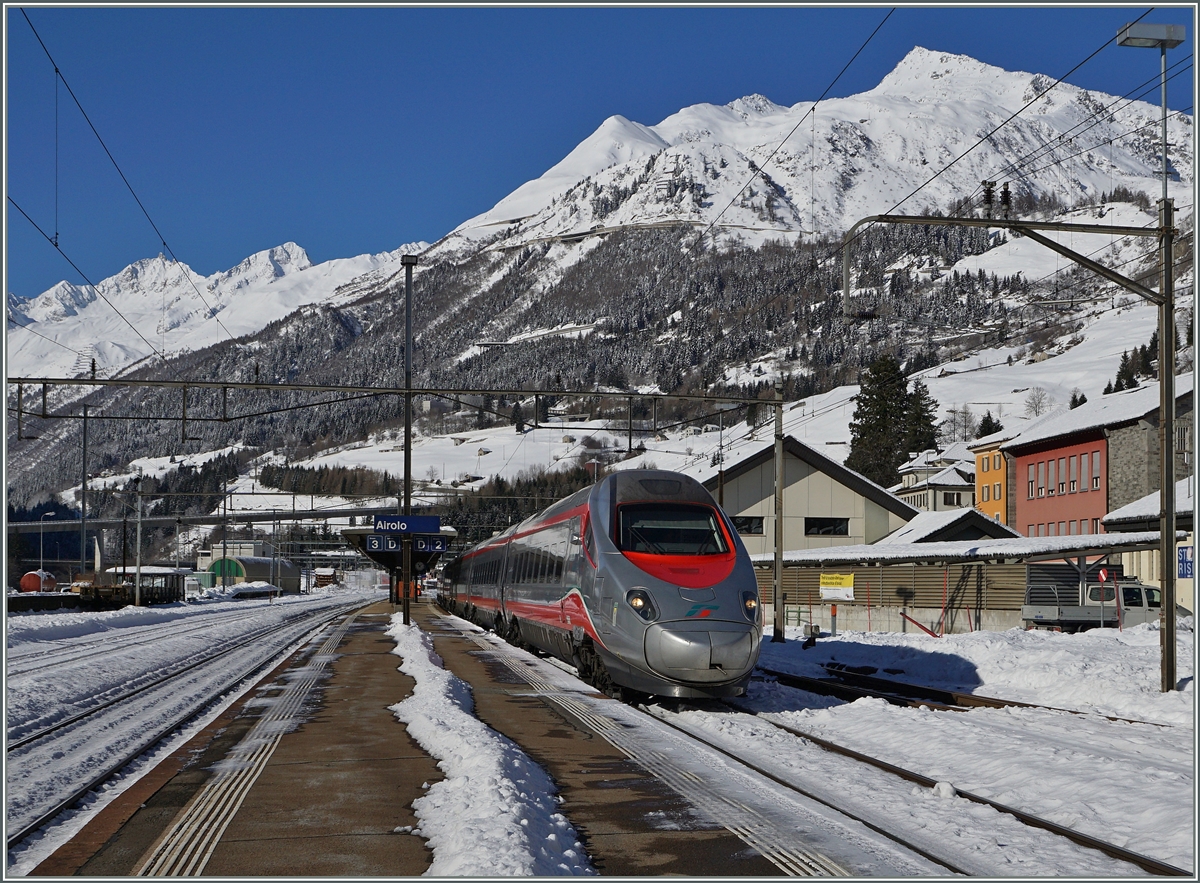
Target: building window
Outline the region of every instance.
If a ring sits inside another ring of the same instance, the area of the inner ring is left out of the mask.
[[[1096,534],[1100,532],[1099,518],[1092,518],[1092,533]]]
[[[1058,535],[1061,536],[1066,535],[1065,530],[1065,522],[1058,522]]]
[[[1052,459],[1048,463],[1048,476],[1047,495],[1052,497],[1055,493],[1056,477],[1056,461]]]
[[[1052,537],[1056,535],[1055,530],[1055,524],[1052,522],[1047,524],[1048,532],[1048,536]]]
[[[983,457],[981,464],[981,471],[985,472],[989,472],[990,462],[991,457]]]
[[[1001,483],[995,483],[993,486],[993,499],[997,501],[1001,500],[1002,494],[1001,487]]]
[[[848,536],[848,518],[836,518],[804,517],[805,536]]]
[[[739,535],[764,535],[764,517],[750,516],[733,516],[731,519],[736,530]]]
[[[943,497],[943,504],[947,506],[961,506],[961,492],[944,492]]]
[[[1087,519],[1081,519],[1079,523],[1080,531],[1080,535],[1087,535],[1089,532],[1088,527],[1088,523]]]
[[[1031,500],[1034,496],[1035,491],[1034,488],[1034,481],[1030,480],[1028,486],[1028,495]]]
[[[1035,536],[1035,525],[1029,524],[1027,531],[1027,536],[1031,537]]]
[[[990,489],[989,485],[983,484],[981,491],[981,502],[988,502],[990,499],[989,495]]]
[[[1099,451],[1092,451],[1092,490],[1100,489],[1100,482],[1101,464]]]
[[[1086,452],[1080,455],[1080,477],[1081,475],[1080,488],[1081,492],[1086,492],[1088,488],[1089,458],[1089,454]]]
[[[1069,535],[1075,535],[1077,527],[1077,522],[1073,520],[1068,522],[1068,527]]]
[[[999,452],[993,455],[993,465],[996,470],[999,470],[1001,467],[1001,460],[1002,456]]]
[[[1037,483],[1038,491],[1037,495],[1039,498],[1045,496],[1046,461],[1040,461],[1037,465]]]
[[[1037,536],[1041,537],[1045,536],[1045,523],[1040,523],[1037,527]]]

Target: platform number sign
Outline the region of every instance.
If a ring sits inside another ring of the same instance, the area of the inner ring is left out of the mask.
[[[403,537],[399,535],[381,535],[374,534],[366,536],[366,551],[371,552],[401,552],[403,547]],[[412,547],[414,552],[422,553],[431,552],[445,552],[448,548],[448,541],[446,537],[432,536],[418,536],[412,536]]]
[[[1177,579],[1194,579],[1194,546],[1188,545],[1178,547],[1177,551],[1178,557],[1178,568]]]

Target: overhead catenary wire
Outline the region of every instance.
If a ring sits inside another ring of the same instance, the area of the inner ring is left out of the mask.
[[[154,231],[164,249],[178,268],[182,268],[181,263],[171,248],[109,149],[61,71],[30,19],[26,11],[22,9],[22,13],[47,57],[53,65],[57,79],[64,85],[119,175]],[[215,309],[210,305],[189,274],[185,272],[183,275],[218,325],[232,341],[236,339],[221,321]],[[57,224],[57,140],[56,142],[56,226]],[[57,231],[51,243],[57,247],[58,236]],[[57,86],[56,88],[56,134],[57,132]]]
[[[95,293],[109,305],[117,314],[153,352],[166,362],[165,356],[157,350],[154,346],[128,318],[104,294],[71,259],[63,250],[60,244],[55,241],[15,202],[12,197],[8,196],[8,200],[29,223],[54,247]],[[174,369],[176,374],[180,374],[178,369]]]
[[[1069,76],[1079,69],[1115,41],[1115,36],[1106,41],[1098,48],[1036,95],[956,157],[882,214],[892,214],[905,203],[979,147],[991,139],[994,135],[1060,84]],[[826,254],[821,260],[829,260],[844,248],[861,238],[871,225],[867,225],[857,233],[851,243],[841,243]],[[1132,22],[1136,23],[1153,11],[1152,7]]]
[[[27,331],[53,344],[74,354],[81,359],[85,358],[84,353],[38,332],[30,325],[21,324],[10,315],[6,317],[8,322],[12,325]]]
[[[872,32],[829,84],[821,95],[810,107],[801,118],[784,137],[757,169],[753,171],[746,181],[725,206],[714,218],[696,240],[697,245],[710,232],[724,214],[745,191],[773,159],[804,121],[811,115],[815,115],[816,108],[841,78],[895,11],[893,6]]]
[[[1022,173],[1022,169],[1061,147],[1061,140],[1065,137],[1070,141],[1106,121],[1106,117],[1111,115],[1115,106],[1124,101],[1127,106],[1157,88],[1158,78],[1145,82],[1108,105],[1097,110],[1063,133],[1052,142],[1046,142],[998,170],[989,174],[988,178],[1003,178],[1007,176],[1027,177],[1034,172]],[[1160,125],[1160,120],[1152,120],[1147,123],[1095,143],[1090,147],[1033,171],[1039,171],[1106,145],[1111,146],[1114,141]],[[1186,72],[1192,68],[1190,55],[1171,66],[1185,65],[1170,76],[1169,80]],[[1190,110],[1190,106],[1180,111],[1172,112],[1171,117],[1180,117]],[[982,193],[982,185],[977,185],[968,200]],[[1140,94],[1132,96],[1139,90],[1145,90]]]

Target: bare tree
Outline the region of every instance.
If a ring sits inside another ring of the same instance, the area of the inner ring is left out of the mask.
[[[1054,401],[1048,391],[1042,387],[1038,386],[1031,389],[1025,400],[1025,414],[1029,416],[1039,416],[1047,412],[1054,405]]]

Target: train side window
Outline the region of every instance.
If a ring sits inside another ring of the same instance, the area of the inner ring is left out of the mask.
[[[583,537],[583,542],[587,558],[590,564],[594,567],[596,566],[595,561],[596,556],[595,549],[595,545],[592,520],[588,519],[587,525]]]

